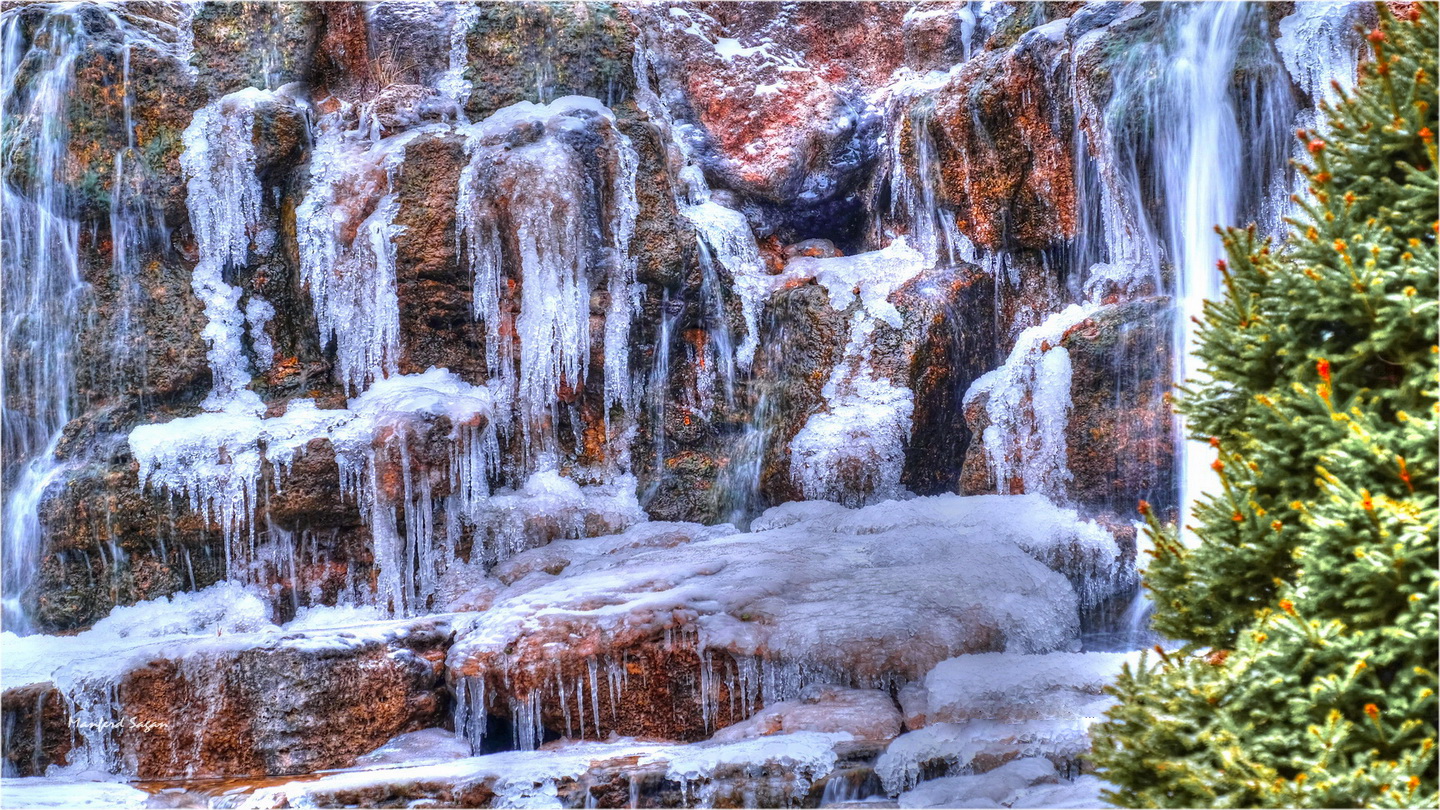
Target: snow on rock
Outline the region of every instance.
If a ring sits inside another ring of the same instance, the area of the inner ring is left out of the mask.
[[[1058,765],[1067,765],[1090,750],[1088,730],[1114,702],[1102,690],[1136,654],[1052,652],[1038,655],[991,653],[959,656],[937,664],[923,679],[901,688],[900,699],[907,727],[915,730],[895,740],[877,762],[876,770],[891,793],[912,788],[926,772],[985,772],[1015,757],[1043,757]],[[911,806],[953,806],[945,803],[975,794],[998,804],[1006,798],[982,791],[976,782],[934,787],[911,801],[939,801]],[[1007,796],[1013,786],[1000,791]]]
[[[862,524],[875,531],[898,528],[909,521],[936,522],[978,532],[991,532],[1019,545],[1038,560],[1067,577],[1080,598],[1082,608],[1090,608],[1133,589],[1138,578],[1130,558],[1109,530],[1092,521],[1081,520],[1075,510],[1059,506],[1042,496],[962,496],[944,495],[916,500],[909,509],[868,513],[870,521]],[[999,512],[1007,517],[997,524],[993,516]]]
[[[74,636],[0,634],[5,659],[4,690],[47,683],[62,694],[73,736],[68,758],[71,769],[145,777],[197,776],[284,773],[349,764],[354,757],[415,724],[433,725],[443,704],[434,691],[444,684],[438,665],[451,618],[442,614],[418,620],[380,621],[353,608],[313,608],[286,627],[272,624],[265,601],[236,583],[223,582],[201,591],[117,608],[90,629]]]
[[[558,538],[578,538],[614,534],[646,519],[645,512],[640,508],[636,493],[638,486],[633,475],[617,475],[612,482],[583,485],[553,469],[544,469],[532,474],[520,488],[497,490],[485,503],[476,521],[477,531],[482,533],[487,560],[503,560],[521,551],[539,546]]]
[[[876,326],[882,323],[897,330],[903,326],[899,310],[888,300],[890,295],[928,267],[924,256],[899,238],[882,250],[849,257],[818,258],[799,256],[787,263],[787,271],[811,276],[828,291],[832,307],[844,312],[856,303],[844,351],[822,391],[825,404],[809,418],[790,443],[792,479],[807,499],[836,500],[853,506],[905,496],[900,480],[914,405],[913,392],[878,373],[872,364]]]
[[[1004,653],[989,653],[960,656],[940,663],[921,680],[908,685],[899,695],[908,728],[918,728],[934,722],[961,722],[974,719],[1017,720],[1075,714],[1097,716],[1110,699],[1103,697],[1103,688],[1114,680],[1125,663],[1135,661],[1135,654],[1055,652],[1041,655],[1015,655]]]
[[[101,808],[105,810],[138,810],[149,806],[150,794],[129,785],[116,782],[102,782],[62,777],[36,777],[19,779],[5,779],[0,787],[5,807],[20,810],[24,808],[55,808],[66,810],[73,808]]]
[[[4,667],[0,669],[0,682],[5,690],[54,680],[70,672],[80,679],[91,675],[116,676],[127,668],[126,652],[139,648],[148,648],[175,640],[204,639],[275,628],[269,620],[269,607],[251,591],[231,582],[221,582],[202,590],[114,608],[109,615],[84,632],[70,636],[0,634],[3,639]]]
[[[952,774],[987,771],[1016,758],[1041,757],[1062,765],[1070,765],[1089,751],[1089,721],[1076,717],[1011,722],[975,721],[963,723],[936,723],[897,737],[876,762],[875,769],[886,789],[892,795],[912,788],[921,782],[924,774]]]
[[[900,795],[898,802],[901,808],[1093,808],[1107,806],[1100,794],[1108,786],[1096,777],[1087,775],[1072,780],[1064,778],[1058,773],[1054,764],[1043,758],[1031,757],[1014,760],[993,770],[980,774],[945,777],[925,782]]]
[[[634,675],[654,665],[699,672],[698,685],[680,686],[682,704],[701,707],[695,722],[706,730],[742,719],[764,705],[799,697],[803,688],[816,682],[878,687],[915,680],[946,658],[969,652],[1041,653],[1070,647],[1078,633],[1078,600],[1067,578],[1042,562],[1053,545],[1080,545],[1096,528],[1050,506],[1050,521],[1018,518],[1032,503],[1012,499],[942,496],[881,504],[858,510],[781,508],[786,520],[763,517],[756,524],[777,527],[743,534],[728,526],[701,527],[690,524],[642,524],[616,537],[563,541],[518,555],[496,570],[497,582],[485,597],[489,607],[460,628],[447,664],[467,695],[457,726],[492,713],[517,718],[517,745],[534,747],[547,730],[585,736],[639,733],[648,698]],[[700,729],[681,725],[668,733],[689,736]],[[670,722],[682,715],[666,694]],[[482,722],[471,733],[484,735]]]
[[[677,746],[618,739],[608,743],[570,742],[531,752],[511,752],[419,764],[388,763],[383,767],[364,767],[325,775],[315,779],[256,789],[232,805],[251,809],[302,806],[388,806],[394,803],[443,802],[442,806],[485,807],[543,807],[588,806],[598,796],[609,794],[635,805],[641,784],[663,785],[678,794],[682,806],[791,806],[807,797],[812,784],[828,775],[838,761],[834,746],[848,742],[849,735],[805,732],[753,740]]]
[[[711,739],[717,742],[732,742],[744,739],[803,731],[847,733],[860,740],[891,740],[901,732],[901,716],[889,694],[879,689],[857,689],[819,684],[806,688],[798,700],[784,701],[767,706],[745,720],[720,730]]]
[[[1000,493],[1038,493],[1056,500],[1065,500],[1065,487],[1071,478],[1067,455],[1066,427],[1071,406],[1071,364],[1068,350],[1059,344],[1066,332],[1089,318],[1094,308],[1073,305],[1021,333],[1004,365],[976,380],[964,396],[965,407],[982,403],[989,422],[981,437]]]

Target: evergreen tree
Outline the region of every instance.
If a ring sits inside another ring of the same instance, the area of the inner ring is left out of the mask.
[[[1113,689],[1120,702],[1095,729],[1094,755],[1102,776],[1117,786],[1110,800],[1127,806],[1437,807],[1437,611],[1437,336],[1436,5],[1416,2],[1399,19],[1379,3],[1380,24],[1367,38],[1373,53],[1354,91],[1324,113],[1321,132],[1300,132],[1311,159],[1301,168],[1310,182],[1285,244],[1275,252],[1250,229],[1226,232],[1225,297],[1207,305],[1198,346],[1208,379],[1186,392],[1182,406],[1195,438],[1210,440],[1223,490],[1197,505],[1195,545],[1187,547],[1149,517],[1154,548],[1146,576],[1155,604],[1154,627],[1186,646],[1126,670]]]

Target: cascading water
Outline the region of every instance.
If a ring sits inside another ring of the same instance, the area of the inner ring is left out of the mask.
[[[1090,291],[1109,283],[1123,290],[1149,285],[1173,294],[1178,308],[1172,351],[1175,381],[1194,379],[1199,369],[1190,351],[1204,300],[1220,297],[1220,275],[1215,262],[1224,255],[1216,226],[1259,220],[1271,233],[1278,231],[1286,187],[1282,182],[1296,110],[1285,75],[1262,38],[1264,8],[1244,3],[1198,3],[1162,8],[1146,43],[1130,48],[1112,68],[1113,95],[1104,109],[1089,109],[1082,98],[1077,105],[1090,119],[1099,143],[1082,137],[1077,145],[1078,176],[1096,181],[1080,183],[1083,224],[1073,256]],[[1183,419],[1179,423],[1181,526],[1189,519],[1190,505],[1203,492],[1216,488],[1210,458],[1198,443],[1185,441]],[[1161,203],[1158,209],[1145,203],[1157,197]],[[1100,191],[1086,197],[1087,187]]]
[[[3,381],[4,619],[6,626],[21,632],[29,626],[20,602],[39,562],[42,539],[39,513],[41,498],[63,471],[54,456],[64,426],[74,416],[75,344],[90,294],[80,266],[80,233],[73,188],[68,177],[77,61],[96,36],[89,26],[102,25],[117,31],[124,54],[125,121],[128,146],[116,154],[110,220],[119,309],[114,354],[100,387],[114,389],[117,375],[137,367],[131,322],[138,299],[134,271],[137,246],[153,237],[157,223],[140,190],[144,181],[134,153],[128,78],[130,49],[140,46],[181,62],[189,56],[188,10],[157,8],[176,16],[176,23],[110,8],[97,15],[80,5],[47,8],[36,29],[27,33],[24,8],[6,8],[0,18],[0,37],[3,41],[0,105],[4,107],[6,148],[0,158],[0,173],[3,177],[3,307],[5,312]]]
[[[22,632],[29,627],[19,601],[38,563],[42,539],[38,508],[45,489],[61,472],[54,454],[62,429],[72,416],[73,348],[85,287],[79,268],[79,232],[63,174],[69,151],[69,99],[73,91],[75,64],[84,35],[82,24],[72,13],[48,14],[36,39],[42,42],[24,51],[19,9],[7,9],[3,21],[4,110],[8,134],[24,145],[18,150],[6,149],[0,159],[4,199],[4,309],[8,313],[4,330],[4,592],[4,623]],[[34,64],[37,76],[27,85],[20,85],[22,60]],[[15,187],[16,163],[28,164],[28,187]]]

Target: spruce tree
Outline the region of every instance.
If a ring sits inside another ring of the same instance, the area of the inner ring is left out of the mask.
[[[1192,384],[1181,404],[1194,436],[1215,446],[1221,489],[1196,507],[1195,542],[1188,547],[1148,516],[1154,549],[1145,575],[1155,603],[1154,628],[1185,645],[1126,670],[1112,690],[1120,701],[1094,730],[1094,756],[1102,776],[1117,786],[1109,800],[1125,806],[1233,807],[1260,806],[1356,807],[1437,806],[1437,609],[1437,336],[1436,5],[1416,2],[1398,18],[1379,3],[1380,26],[1366,36],[1373,52],[1354,91],[1323,111],[1320,131],[1299,133],[1310,158],[1299,168],[1309,180],[1286,242],[1274,249],[1251,229],[1226,231],[1225,296],[1207,305],[1198,342],[1206,379]]]

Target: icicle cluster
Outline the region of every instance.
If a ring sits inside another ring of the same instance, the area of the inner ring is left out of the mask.
[[[225,282],[223,274],[227,268],[246,266],[252,243],[257,253],[270,250],[275,234],[264,227],[261,216],[262,190],[256,172],[254,137],[256,105],[282,102],[277,95],[251,87],[225,96],[198,111],[182,135],[185,148],[179,160],[187,178],[187,205],[200,256],[192,274],[192,288],[203,304],[208,323],[202,333],[209,347],[208,355],[214,385],[203,406],[209,411],[234,410],[253,412],[261,406],[258,397],[247,390],[250,380],[250,365],[242,344],[247,322],[240,305],[241,289]]]
[[[403,229],[393,223],[400,206],[393,187],[394,175],[403,160],[406,146],[430,128],[420,128],[373,143],[359,132],[347,130],[344,112],[335,112],[318,123],[310,166],[310,189],[296,211],[302,277],[310,291],[322,343],[334,340],[338,380],[356,394],[372,381],[397,373],[400,346],[398,297],[396,289],[395,238]]]
[[[638,209],[634,185],[638,159],[628,138],[617,130],[612,113],[595,99],[568,96],[544,106],[523,102],[504,108],[483,121],[463,128],[469,161],[460,178],[457,218],[472,276],[474,316],[487,326],[486,357],[492,379],[498,380],[505,404],[496,417],[502,434],[518,433],[529,471],[559,448],[553,425],[562,400],[583,384],[589,372],[591,295],[603,276],[611,300],[603,346],[606,404],[633,410],[628,353],[629,324],[636,306],[635,265],[629,246]],[[596,189],[579,152],[567,142],[566,134],[585,127],[599,127],[615,163],[609,189]],[[519,301],[513,318],[502,304],[508,294],[502,269],[515,267]],[[606,235],[590,231],[591,210],[604,199],[608,202]],[[533,127],[536,136],[516,146],[515,131]],[[609,256],[605,266],[596,266],[597,252]]]

